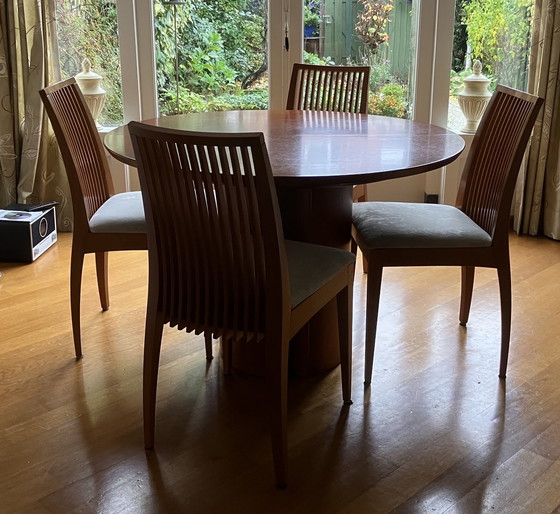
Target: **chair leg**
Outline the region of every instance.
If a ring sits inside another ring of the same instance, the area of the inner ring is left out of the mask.
[[[355,255],[357,255],[357,244],[354,238],[351,239],[351,244],[350,251]]]
[[[364,253],[362,253],[362,269],[364,274],[367,274],[368,272],[368,263],[366,257]]]
[[[460,325],[466,326],[469,316],[473,290],[475,268],[472,266],[461,266],[461,294],[459,318]]]
[[[108,281],[108,252],[95,252],[96,269],[98,288],[101,306],[103,311],[107,311],[109,308]]]
[[[222,357],[223,375],[232,375],[232,352],[233,338],[226,338],[222,337],[220,346],[221,346]]]
[[[83,250],[78,248],[79,244],[73,243],[71,255],[70,276],[70,293],[71,315],[72,326],[75,354],[78,359],[82,357],[81,334],[80,306],[81,300],[81,286],[84,256]]]
[[[277,486],[284,489],[287,485],[287,399],[288,365],[288,349],[289,343],[280,335],[271,335],[267,342],[266,353],[266,362],[267,378],[270,397],[269,401],[270,406],[271,426],[270,424],[273,459]]]
[[[353,271],[352,267],[351,275],[348,286],[338,293],[337,298],[338,328],[339,326],[339,341],[341,364],[341,374],[343,401],[346,406],[352,404],[351,393],[352,369],[352,349],[351,345],[352,339],[352,315],[353,289],[352,285]]]
[[[153,449],[154,445],[155,421],[155,415],[158,373],[163,327],[163,321],[161,316],[156,309],[151,307],[150,302],[148,302],[145,331],[144,352],[143,385],[143,406],[144,428],[144,440],[146,449]]]
[[[366,387],[371,384],[375,344],[379,307],[383,268],[379,266],[369,266],[367,280],[366,320],[365,351],[365,360],[364,383]]]
[[[501,352],[499,373],[499,377],[503,379],[506,377],[506,373],[509,350],[511,330],[512,297],[511,286],[511,276],[509,262],[506,264],[497,268],[499,284],[501,309]]]
[[[357,255],[358,247],[358,246],[354,238],[352,238],[351,241],[351,249],[350,247],[351,252],[355,255]],[[362,259],[363,273],[366,274],[367,272],[367,262],[364,255],[362,253]]]
[[[212,335],[208,333],[204,335],[205,339],[205,343],[206,357],[207,360],[213,360],[213,356]]]

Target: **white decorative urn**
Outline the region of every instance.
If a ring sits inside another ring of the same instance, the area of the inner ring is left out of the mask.
[[[101,129],[101,125],[97,121],[105,103],[106,91],[101,88],[100,84],[102,80],[101,76],[91,70],[91,62],[86,57],[82,63],[82,71],[75,76],[75,79],[83,94],[97,127]]]
[[[466,133],[475,133],[481,118],[492,95],[488,90],[488,86],[491,80],[482,74],[482,65],[480,61],[476,60],[473,65],[473,74],[463,80],[464,88],[458,95],[458,102],[467,122],[461,130]]]

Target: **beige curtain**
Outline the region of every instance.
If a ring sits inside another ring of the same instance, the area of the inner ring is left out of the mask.
[[[48,201],[57,201],[58,230],[71,230],[72,217],[69,187],[58,150],[47,122],[47,117],[38,93],[46,85],[59,80],[56,38],[54,0],[0,0],[0,208],[12,203],[38,204]]]
[[[532,235],[542,233],[555,239],[560,239],[560,78],[559,74],[560,54],[560,0],[535,0],[535,14],[530,59],[530,69],[528,91],[544,98],[545,102],[534,129],[528,157],[528,167],[522,170],[514,212],[514,225],[517,232]]]

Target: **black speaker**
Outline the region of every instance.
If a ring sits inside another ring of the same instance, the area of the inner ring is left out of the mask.
[[[7,262],[22,262],[29,263],[34,261],[57,241],[56,220],[55,207],[49,207],[44,210],[29,210],[7,209],[0,210],[0,261]]]

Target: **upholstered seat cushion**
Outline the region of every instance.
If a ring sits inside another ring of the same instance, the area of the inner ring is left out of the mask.
[[[116,194],[111,197],[94,213],[89,222],[91,232],[98,233],[146,233],[146,228],[145,217],[142,196],[140,191],[129,192]]]
[[[491,236],[456,207],[439,204],[389,202],[363,202],[353,204],[353,224],[362,239],[362,243],[371,248],[449,248],[472,247],[487,247],[491,245]]]
[[[355,256],[349,252],[335,248],[293,241],[285,241],[291,290],[291,307],[295,307],[328,282],[343,268],[355,260]]]

